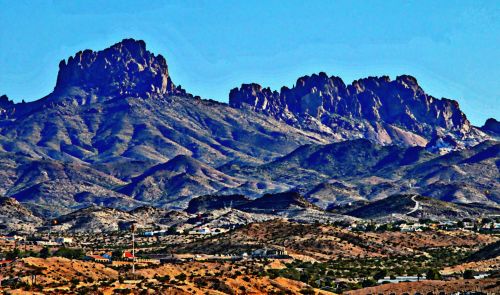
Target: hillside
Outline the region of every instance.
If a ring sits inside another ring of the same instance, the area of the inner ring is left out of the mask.
[[[486,215],[496,215],[500,214],[500,207],[490,207],[480,204],[458,204],[440,201],[435,199],[416,195],[394,195],[365,205],[344,214],[365,219],[386,219],[391,217],[397,220],[398,218],[402,220],[408,219],[413,220],[423,219],[440,220],[462,220],[466,218],[479,218]]]
[[[119,192],[130,196],[138,200],[147,202],[151,204],[160,205],[167,203],[183,208],[192,196],[198,196],[213,193],[225,188],[230,188],[240,186],[244,181],[227,175],[203,163],[185,155],[180,155],[175,157],[166,163],[157,165],[150,168],[142,174],[132,179],[129,184],[118,190]]]
[[[275,92],[255,84],[246,84],[230,93],[229,104],[201,99],[174,83],[165,58],[148,50],[144,41],[126,39],[102,50],[84,50],[61,62],[54,91],[42,98],[28,103],[14,103],[6,96],[0,96],[0,193],[19,201],[37,215],[52,218],[94,205],[127,211],[144,205],[184,210],[192,198],[205,195],[243,195],[254,200],[268,194],[296,191],[321,209],[355,201],[371,201],[402,193],[413,193],[458,203],[481,203],[495,207],[500,201],[499,173],[498,169],[499,145],[494,139],[495,121],[490,120],[481,130],[472,126],[455,101],[435,98],[425,92],[413,77],[404,75],[392,80],[387,77],[367,77],[347,85],[339,78],[322,73],[299,78],[295,86]],[[275,204],[261,200],[253,205],[269,209]]]
[[[63,231],[75,233],[84,232],[91,232],[96,233],[111,232],[121,230],[128,230],[133,223],[138,228],[149,228],[154,227],[165,228],[182,222],[187,220],[188,216],[182,212],[172,211],[167,211],[160,209],[144,207],[137,208],[129,212],[111,208],[92,206],[86,208],[80,209],[65,215],[56,218],[57,224],[52,226],[52,230],[57,231]]]
[[[36,227],[42,224],[42,219],[34,215],[30,211],[17,201],[12,198],[0,197],[0,233],[6,234],[12,231],[30,232],[34,231]]]
[[[263,165],[237,167],[230,170],[225,167],[221,170],[225,173],[240,178],[257,180],[263,182],[280,183],[289,190],[293,189],[305,195],[307,199],[325,209],[329,206],[364,200],[378,200],[396,194],[417,194],[431,196],[437,199],[459,203],[481,203],[494,206],[499,203],[500,189],[498,180],[500,176],[498,167],[500,144],[495,141],[486,141],[471,148],[452,152],[444,155],[436,155],[420,147],[382,146],[363,139],[354,140],[324,145],[305,145],[284,156]]]

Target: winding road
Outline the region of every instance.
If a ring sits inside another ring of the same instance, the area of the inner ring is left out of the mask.
[[[406,213],[406,215],[409,215],[415,212],[420,209],[420,206],[419,201],[416,200],[417,195],[415,195],[411,197],[412,201],[416,202],[415,203],[415,205],[413,209]]]

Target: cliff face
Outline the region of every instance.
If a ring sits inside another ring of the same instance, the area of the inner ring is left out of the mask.
[[[432,137],[433,131],[437,128],[465,135],[471,131],[471,126],[465,115],[460,109],[457,101],[446,99],[437,99],[425,93],[423,89],[419,86],[416,79],[410,76],[399,76],[392,82],[388,76],[360,79],[347,86],[339,77],[328,76],[324,73],[299,78],[293,88],[282,87],[280,91],[274,91],[256,84],[244,84],[239,88],[232,89],[229,96],[229,104],[235,108],[249,108],[255,111],[269,115],[293,125],[308,129],[320,129],[324,131],[342,135],[343,132],[352,131],[367,135],[375,135],[379,137],[379,142],[384,142],[384,133],[387,133],[386,140],[397,139],[393,128],[400,129],[428,139]]]
[[[0,119],[5,118],[10,114],[13,107],[15,105],[13,101],[9,99],[6,95],[2,95],[1,97],[0,95]]]
[[[170,77],[166,60],[162,55],[156,55],[146,50],[145,42],[141,40],[126,39],[102,51],[83,50],[77,53],[66,61],[62,60],[59,65],[59,70],[55,92],[62,92],[72,87],[77,87],[94,94],[108,96],[113,95],[142,96],[156,94],[180,94],[182,90],[176,88]]]

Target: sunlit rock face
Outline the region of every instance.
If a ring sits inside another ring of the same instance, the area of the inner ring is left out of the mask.
[[[83,50],[66,60],[62,60],[59,65],[59,70],[55,92],[62,92],[74,86],[97,95],[116,95],[139,96],[158,94],[177,94],[176,88],[169,75],[167,63],[163,55],[155,55],[147,50],[145,42],[141,40],[126,39],[102,51]]]
[[[245,84],[230,91],[229,102],[232,107],[249,109],[272,116],[287,123],[307,129],[313,129],[334,134],[344,139],[359,137],[369,138],[381,143],[407,143],[413,145],[425,145],[427,139],[431,139],[435,128],[461,134],[471,133],[470,123],[456,101],[447,99],[437,99],[425,93],[415,78],[407,75],[399,76],[393,81],[388,76],[363,78],[347,85],[339,78],[322,73],[300,77],[292,88],[282,87],[279,92],[254,84]]]

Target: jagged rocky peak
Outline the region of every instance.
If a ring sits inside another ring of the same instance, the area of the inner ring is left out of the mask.
[[[69,88],[76,87],[97,95],[114,96],[118,95],[137,96],[149,96],[155,94],[186,94],[181,88],[176,88],[170,77],[166,60],[162,55],[156,55],[148,51],[143,40],[125,39],[102,51],[85,50],[79,52],[67,60],[62,60],[59,65],[59,70],[55,92],[63,92]]]
[[[481,128],[481,130],[490,134],[494,134],[495,135],[500,136],[500,122],[493,118],[488,118],[485,123]]]
[[[0,108],[7,108],[14,105],[14,102],[11,100],[10,100],[8,96],[4,94],[0,96]]]
[[[249,108],[273,116],[290,123],[304,121],[300,118],[312,117],[328,127],[336,126],[340,123],[338,118],[357,119],[373,122],[387,123],[402,127],[413,132],[430,135],[433,129],[437,127],[463,133],[467,133],[472,129],[469,122],[456,101],[447,99],[437,99],[425,93],[414,77],[407,75],[398,76],[394,81],[387,76],[365,78],[353,81],[350,85],[346,85],[341,78],[321,72],[310,76],[300,77],[292,88],[282,87],[281,92],[273,91],[256,84],[243,84],[242,87],[231,90],[229,97],[230,105],[236,108]]]
[[[0,119],[2,119],[7,118],[12,111],[13,108],[15,104],[12,100],[9,99],[7,95],[1,95],[0,98]]]

